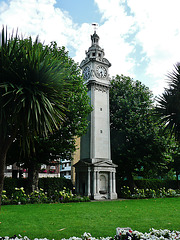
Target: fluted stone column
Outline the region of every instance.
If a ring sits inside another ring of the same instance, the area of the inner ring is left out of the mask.
[[[79,172],[76,172],[76,191],[79,195]]]
[[[115,172],[113,172],[113,193],[116,193],[116,179]]]
[[[97,189],[96,187],[96,191],[99,195],[99,171],[97,171],[96,174],[96,179],[97,185],[96,183]]]
[[[94,182],[93,187],[94,189],[93,190],[95,196],[96,193],[96,171],[94,169]]]
[[[110,193],[110,198],[111,200],[112,188],[112,172],[110,172],[109,175],[110,176],[109,183],[110,188],[109,195]]]
[[[91,176],[90,178],[91,172],[90,168],[88,168],[88,189],[87,193],[88,191],[88,196],[92,195],[91,194],[90,187]]]

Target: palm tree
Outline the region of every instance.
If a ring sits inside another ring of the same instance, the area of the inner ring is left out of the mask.
[[[14,36],[7,37],[7,29],[2,29],[0,44],[0,205],[1,203],[1,196],[3,188],[4,172],[7,152],[12,142],[18,134],[20,136],[22,149],[27,152],[33,151],[33,140],[35,136],[46,136],[55,129],[57,129],[65,118],[66,112],[64,105],[66,97],[71,88],[71,83],[70,85],[68,66],[63,63],[63,58],[67,57],[63,49],[59,50],[54,42],[49,46],[45,46],[38,41],[38,38],[33,42],[31,38],[25,39],[20,39],[17,34]]]
[[[156,110],[165,126],[166,129],[170,129],[171,132],[175,134],[176,139],[179,143],[180,141],[180,63],[178,63],[173,67],[175,67],[173,71],[171,71],[173,72],[168,74],[168,80],[169,88],[165,88],[165,90],[163,94],[157,98],[157,103]]]
[[[180,63],[178,63],[174,66],[174,70],[170,73],[168,75],[168,81],[169,87],[165,89],[165,90],[161,97],[160,95],[157,99],[157,104],[156,109],[161,119],[162,123],[164,123],[165,127],[165,129],[169,129],[171,133],[175,135],[175,139],[177,140],[178,144],[180,144]],[[178,175],[180,174],[179,160],[179,153],[177,153],[175,158],[174,159],[174,169],[176,170],[177,182],[179,186],[180,187],[178,179]]]

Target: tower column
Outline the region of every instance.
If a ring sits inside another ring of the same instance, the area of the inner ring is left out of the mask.
[[[79,172],[76,172],[76,191],[78,195],[79,193]]]
[[[99,195],[99,171],[96,172],[97,176],[96,179],[97,183],[97,187],[96,191]]]
[[[109,189],[110,187],[109,191],[110,197],[111,199],[112,187],[112,172],[110,172],[109,175],[110,176],[109,181]]]
[[[91,171],[89,167],[88,168],[88,189],[87,193],[88,191],[88,196],[92,195],[91,194],[90,189],[90,185],[91,177],[90,179],[91,173]]]
[[[94,189],[93,191],[95,196],[96,192],[96,171],[94,169],[94,175],[93,173],[94,177],[94,183],[93,185]]]

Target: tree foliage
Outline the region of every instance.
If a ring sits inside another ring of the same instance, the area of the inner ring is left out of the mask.
[[[180,173],[180,121],[180,63],[178,63],[174,66],[174,70],[170,73],[168,75],[168,88],[165,88],[164,93],[160,96],[157,99],[157,103],[156,110],[157,114],[160,118],[162,123],[165,127],[165,130],[169,130],[172,134],[174,134],[179,146],[177,146],[173,154],[174,158],[173,168],[175,169],[177,177],[177,181],[178,180],[178,176]]]
[[[110,98],[110,107],[111,129],[112,158],[114,162],[118,164],[118,172],[123,178],[126,177],[133,188],[133,174],[146,175],[154,168],[159,175],[161,170],[167,167],[167,161],[170,161],[169,155],[167,154],[168,148],[167,149],[168,138],[162,136],[159,125],[153,114],[153,96],[149,89],[138,81],[135,81],[129,77],[121,75],[111,81]]]
[[[161,119],[162,123],[165,125],[166,129],[170,129],[171,132],[175,134],[176,139],[180,142],[180,63],[178,63],[174,66],[174,70],[170,73],[168,75],[168,84],[169,84],[168,88],[165,88],[165,90],[163,94],[157,98],[157,103],[156,110]]]
[[[10,165],[15,162],[23,164],[23,168],[28,168],[28,172],[37,170],[37,174],[41,165],[42,164],[53,165],[52,161],[53,162],[58,159],[71,159],[73,154],[76,149],[76,137],[82,136],[86,131],[88,123],[87,119],[87,115],[91,112],[91,108],[89,104],[89,99],[87,95],[87,90],[84,84],[82,79],[78,76],[79,72],[79,68],[72,68],[72,72],[73,76],[72,81],[72,85],[74,82],[73,90],[66,99],[65,105],[64,105],[67,110],[65,121],[63,121],[58,130],[54,131],[53,134],[51,133],[45,138],[40,137],[36,137],[34,143],[35,153],[31,153],[31,155],[25,155],[21,153],[21,149],[18,141],[13,143],[9,152],[7,156],[7,161]],[[32,184],[36,185],[39,183],[34,184],[29,178],[30,184],[30,191]],[[71,64],[74,63],[70,61],[68,66],[71,67]],[[77,76],[79,78],[80,79],[76,80]],[[69,58],[66,59],[69,61]],[[59,161],[56,162],[59,164]]]
[[[3,27],[1,36],[0,55],[0,198],[2,190],[7,151],[16,137],[20,141],[22,150],[30,155],[35,151],[34,141],[38,137],[49,137],[50,133],[57,131],[67,119],[74,102],[77,101],[77,97],[83,99],[86,94],[86,90],[82,83],[82,78],[78,67],[73,60],[69,58],[65,48],[58,48],[56,43],[53,42],[49,45],[43,45],[37,38],[34,42],[31,37],[26,39],[20,39],[18,35],[12,36],[8,39],[7,32]],[[80,120],[85,118],[84,117],[89,110],[85,110],[81,116],[74,108],[73,117]],[[76,120],[76,125],[83,129],[83,125]],[[85,98],[85,104],[89,100]],[[73,92],[78,93],[76,96]]]

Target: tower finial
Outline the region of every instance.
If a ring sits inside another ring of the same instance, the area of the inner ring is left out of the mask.
[[[92,23],[93,29],[94,27],[94,31],[95,33],[98,27],[98,23]]]

